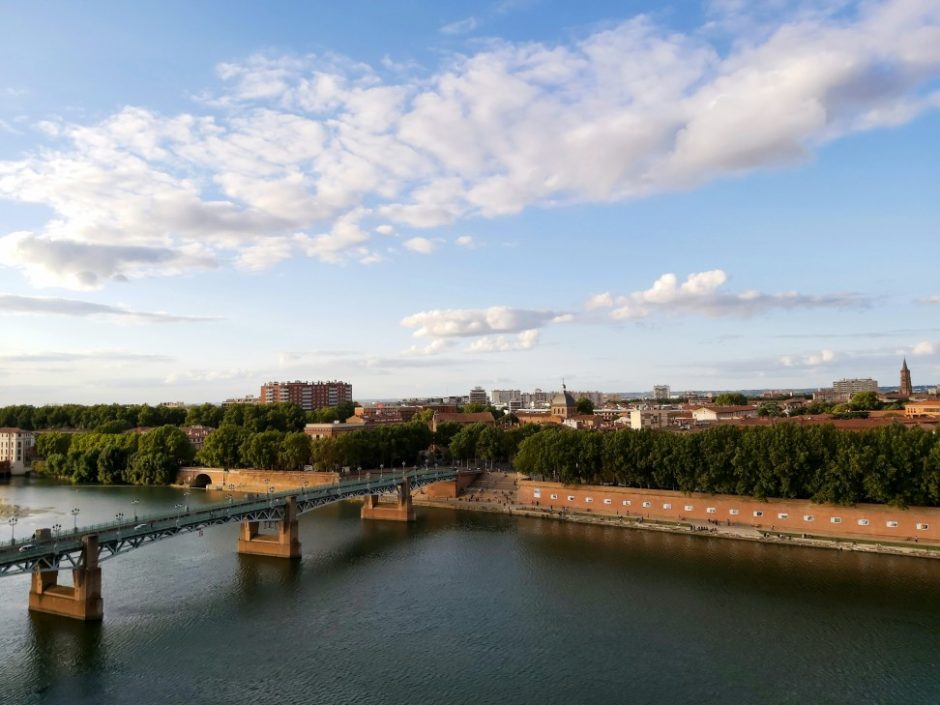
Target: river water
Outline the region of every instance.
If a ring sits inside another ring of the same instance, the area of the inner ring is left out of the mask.
[[[752,703],[893,703],[938,705],[940,695],[940,561],[730,541],[474,513],[419,508],[415,525],[359,521],[357,505],[342,503],[301,517],[302,560],[293,562],[236,555],[237,524],[161,542],[102,563],[105,621],[95,626],[27,612],[28,576],[0,578],[0,703],[39,703],[238,703],[483,704]],[[220,496],[165,488],[74,487],[40,480],[17,479],[0,487],[0,497],[33,510],[14,527],[19,538],[42,526],[72,526],[71,508],[79,507],[81,524],[171,509],[177,502],[197,506]]]

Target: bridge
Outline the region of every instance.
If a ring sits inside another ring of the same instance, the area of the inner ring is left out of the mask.
[[[453,468],[401,472],[389,472],[323,485],[273,492],[236,502],[230,496],[228,501],[189,511],[179,504],[175,513],[79,527],[72,531],[53,534],[50,529],[39,530],[30,542],[0,542],[0,576],[28,573],[32,575],[29,610],[89,621],[101,620],[103,616],[100,562],[152,543],[216,525],[241,522],[237,551],[241,554],[296,559],[301,557],[297,517],[321,506],[363,496],[361,518],[398,521],[413,521],[415,517],[411,497],[411,490],[424,486],[454,480],[464,473]],[[73,570],[72,587],[58,585],[58,572],[62,568]],[[379,495],[397,493],[397,502],[392,505],[379,505]],[[269,534],[260,532],[261,522],[273,523],[277,530]]]

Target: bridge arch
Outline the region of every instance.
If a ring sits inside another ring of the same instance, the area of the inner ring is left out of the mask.
[[[206,473],[199,473],[194,476],[191,481],[189,486],[193,488],[205,488],[212,484],[212,479],[210,475]]]

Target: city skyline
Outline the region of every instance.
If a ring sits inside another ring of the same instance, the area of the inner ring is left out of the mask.
[[[8,333],[0,343],[0,403],[216,401],[253,392],[266,380],[343,379],[364,399],[464,393],[471,388],[570,388],[628,392],[667,382],[674,391],[826,387],[839,378],[873,378],[891,387],[906,356],[914,387],[940,383],[940,285],[934,272],[940,252],[936,184],[940,182],[940,7],[916,0],[857,3],[793,2],[746,10],[737,2],[588,4],[525,0],[392,8],[360,0],[339,7],[285,4],[277,12],[217,3],[99,4],[92,13],[67,3],[8,6],[0,31],[0,312]]]

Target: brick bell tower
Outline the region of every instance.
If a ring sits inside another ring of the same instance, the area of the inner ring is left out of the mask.
[[[906,362],[906,358],[905,357],[900,372],[900,380],[899,395],[902,397],[910,398],[913,394],[910,372]]]

